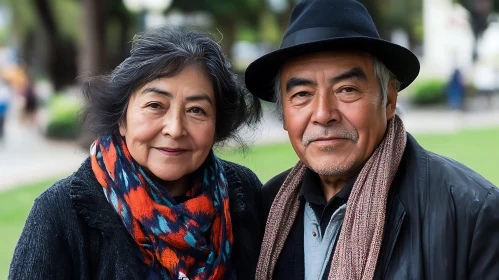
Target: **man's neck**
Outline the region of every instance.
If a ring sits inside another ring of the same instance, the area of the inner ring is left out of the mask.
[[[341,190],[345,185],[348,180],[348,178],[340,178],[336,177],[319,175],[321,179],[321,183],[323,191],[326,201],[328,201],[339,192],[341,191]]]

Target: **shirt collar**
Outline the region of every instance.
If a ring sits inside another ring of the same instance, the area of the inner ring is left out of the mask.
[[[324,206],[328,203],[325,199],[324,194],[322,188],[321,180],[318,174],[311,170],[307,168],[304,175],[301,186],[300,193],[305,199],[308,202],[317,205]],[[343,200],[343,203],[347,201],[352,190],[354,184],[357,178],[357,174],[349,179],[347,181],[344,186],[337,194],[332,197],[330,201],[334,199],[339,199]]]

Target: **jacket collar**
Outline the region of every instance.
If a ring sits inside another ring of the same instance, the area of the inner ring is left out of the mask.
[[[391,187],[389,198],[387,202],[387,215],[385,223],[383,242],[380,253],[375,276],[374,279],[384,279],[398,238],[403,224],[407,216],[407,206],[405,206],[400,193],[404,188],[413,188],[420,189],[420,185],[427,183],[427,176],[428,152],[420,146],[411,134],[407,133],[407,142],[403,157],[398,170]]]
[[[95,177],[91,168],[90,158],[87,158],[80,167],[71,177],[71,182],[70,195],[74,207],[79,215],[87,222],[90,227],[101,230],[104,235],[111,235],[118,229],[125,229],[118,215],[114,210],[106,199],[102,188]]]

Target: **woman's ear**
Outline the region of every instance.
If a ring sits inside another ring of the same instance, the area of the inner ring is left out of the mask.
[[[121,120],[119,124],[119,132],[122,137],[124,137],[126,133],[126,124],[124,120]]]

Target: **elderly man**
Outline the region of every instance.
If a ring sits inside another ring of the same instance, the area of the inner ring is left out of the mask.
[[[295,167],[276,176],[265,185],[263,191],[263,219],[266,225],[257,271],[258,279],[499,279],[499,190],[484,178],[458,162],[424,150],[405,129],[402,121],[397,115],[396,104],[398,92],[408,86],[419,74],[419,61],[409,50],[381,39],[369,14],[361,4],[353,0],[304,0],[294,8],[281,48],[254,61],[246,71],[246,84],[251,92],[262,99],[277,103],[282,110],[283,125],[300,160]]]

